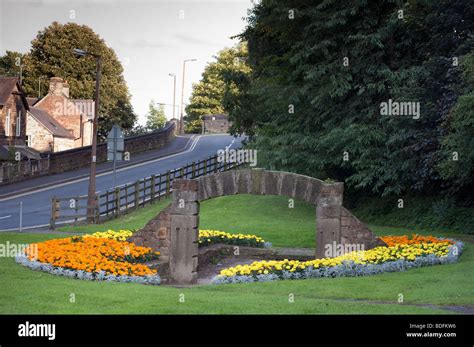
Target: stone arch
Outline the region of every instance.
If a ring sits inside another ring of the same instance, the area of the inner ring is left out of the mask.
[[[342,245],[339,249],[345,250],[345,245],[356,245],[360,248],[369,249],[383,244],[368,228],[346,209],[342,206],[343,198],[343,182],[328,183],[311,177],[293,173],[253,168],[255,169],[233,170],[215,173],[190,180],[186,179],[177,179],[173,181],[172,203],[147,224],[144,228],[134,234],[130,240],[139,245],[145,245],[161,252],[163,261],[168,263],[167,271],[161,275],[168,278],[170,283],[179,284],[191,284],[197,281],[199,215],[200,202],[212,198],[237,194],[270,195],[280,195],[305,201],[316,206],[316,258],[326,257],[325,250],[331,247],[335,248]]]

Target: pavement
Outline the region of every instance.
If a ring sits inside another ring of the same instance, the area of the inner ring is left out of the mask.
[[[18,231],[20,226],[20,204],[22,219],[22,229],[28,232],[46,228],[49,224],[51,213],[51,203],[52,197],[69,197],[87,195],[89,168],[82,169],[48,176],[39,177],[29,180],[0,187],[0,231]],[[154,174],[159,174],[195,161],[202,160],[216,154],[218,150],[227,148],[237,148],[241,146],[242,137],[235,138],[229,135],[196,135],[190,136],[177,137],[165,148],[135,155],[129,162],[123,162],[117,165],[116,182],[117,186],[129,183]],[[102,163],[97,165],[97,193],[113,188],[113,183],[112,163]]]

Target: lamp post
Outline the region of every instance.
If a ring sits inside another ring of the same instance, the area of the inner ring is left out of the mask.
[[[173,110],[173,119],[175,118],[175,114],[176,102],[175,103],[176,95],[176,74],[172,73],[169,73],[169,76],[173,77]]]
[[[192,61],[196,61],[198,59],[187,59],[183,61],[183,67],[182,84],[181,103],[180,115],[179,130],[180,134],[184,134],[184,124],[183,120],[184,104],[184,90],[185,76],[185,72],[186,62]]]
[[[46,76],[42,75],[44,76],[40,76],[38,79],[38,99],[42,98],[41,97],[41,81],[42,79],[48,77]]]
[[[91,159],[89,183],[88,189],[87,210],[87,221],[90,223],[94,222],[95,218],[96,202],[95,196],[96,188],[96,184],[97,140],[99,110],[100,90],[101,68],[101,55],[94,54],[78,49],[74,49],[73,51],[76,56],[84,56],[88,55],[94,57],[96,60],[96,78],[95,95],[94,112],[92,136],[92,142]]]

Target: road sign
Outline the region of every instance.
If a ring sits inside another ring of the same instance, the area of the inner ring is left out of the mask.
[[[123,161],[124,143],[124,136],[122,131],[120,127],[115,123],[112,128],[107,137],[107,145],[108,161]]]
[[[115,189],[116,183],[116,161],[123,161],[124,145],[124,136],[122,131],[120,127],[115,123],[112,128],[107,137],[107,149],[108,161],[113,161],[113,186]]]

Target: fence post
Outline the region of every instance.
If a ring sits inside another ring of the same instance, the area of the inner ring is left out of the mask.
[[[58,216],[57,217],[58,207],[58,198],[54,197],[52,199],[51,209],[51,213],[50,226],[51,230],[55,230],[55,222]]]
[[[135,185],[134,190],[135,188],[134,195],[134,200],[135,202],[134,207],[136,210],[139,206],[139,185],[140,181],[139,180],[135,182]]]
[[[118,216],[120,215],[120,188],[118,187],[116,188],[115,189],[115,208],[115,215]]]
[[[156,179],[155,175],[152,175],[151,178],[151,193],[150,202],[153,204],[155,197],[155,187]]]
[[[207,173],[207,159],[205,159],[204,162],[203,176],[205,176]]]
[[[182,179],[186,178],[184,176],[184,167],[181,167],[180,172],[180,178]]]
[[[170,192],[170,172],[168,169],[166,177],[166,196],[169,196]]]
[[[217,173],[218,171],[218,160],[216,155],[215,157],[211,158],[211,160],[214,159],[214,173]]]
[[[159,175],[158,190],[158,200],[161,200],[161,192],[162,180],[163,174],[161,174]]]
[[[75,214],[74,225],[77,226],[78,219],[77,217],[78,215],[78,211],[79,197],[75,197],[77,198],[74,198],[75,202]]]
[[[192,178],[193,180],[196,176],[196,165],[194,161],[192,163]]]
[[[99,199],[98,195],[95,195],[95,210],[96,208],[95,214],[96,218],[95,224],[98,224],[100,219],[100,210]]]

